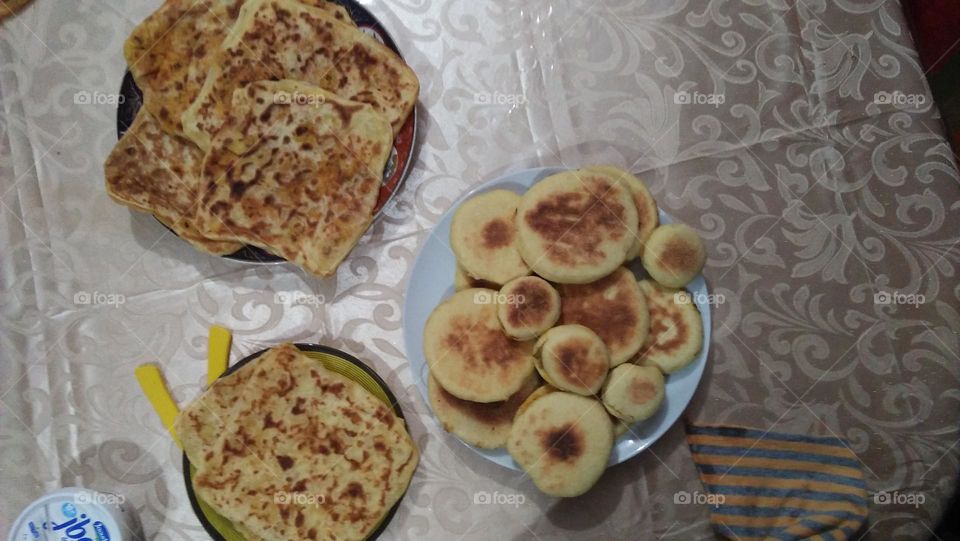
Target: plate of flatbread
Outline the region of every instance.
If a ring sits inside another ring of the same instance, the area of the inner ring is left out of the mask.
[[[557,496],[575,496],[589,489],[607,466],[621,463],[649,447],[674,424],[693,397],[706,365],[711,335],[711,298],[701,272],[707,253],[691,228],[675,222],[657,206],[641,179],[616,167],[594,166],[572,171],[558,168],[536,168],[510,173],[484,184],[457,200],[434,228],[416,258],[406,292],[403,317],[407,353],[420,390],[442,428],[488,460],[512,469],[526,471],[542,491]],[[665,286],[650,276],[658,276],[674,285]]]
[[[403,60],[393,39],[367,9],[351,0],[169,0],[132,31],[123,50],[129,67],[122,83],[117,122],[119,142],[105,163],[107,193],[116,201],[135,210],[152,213],[163,225],[201,251],[241,261],[264,263],[290,261],[318,276],[331,276],[408,175],[414,159],[419,80]]]
[[[420,458],[394,395],[379,376],[356,358],[332,348],[314,344],[284,344],[246,357],[231,368],[181,412],[175,423],[184,451],[183,469],[190,502],[207,533],[216,540],[237,541],[304,539],[375,539],[386,527],[400,503]]]

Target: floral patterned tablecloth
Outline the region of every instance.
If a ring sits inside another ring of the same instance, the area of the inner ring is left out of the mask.
[[[332,279],[316,279],[289,265],[249,266],[197,253],[151,218],[111,203],[104,191],[101,164],[115,142],[116,93],[126,66],[120,50],[127,34],[160,0],[39,0],[0,26],[0,425],[0,535],[30,500],[59,486],[81,485],[120,493],[138,509],[150,540],[206,539],[185,494],[179,454],[135,383],[133,368],[144,361],[161,363],[177,399],[185,404],[204,384],[206,329],[215,322],[235,330],[234,360],[282,340],[321,342],[353,353],[376,369],[400,398],[423,461],[384,539],[711,539],[705,504],[678,502],[677,493],[702,491],[679,423],[647,452],[610,470],[587,496],[562,502],[544,496],[518,474],[485,462],[440,429],[415,386],[401,337],[403,290],[414,255],[450,202],[473,185],[522,167],[610,162],[642,174],[664,211],[698,229],[708,244],[707,280],[717,296],[709,367],[687,416],[692,420],[845,438],[861,460],[872,496],[868,539],[915,539],[929,536],[957,484],[960,415],[958,174],[896,0],[654,0],[486,2],[455,0],[367,0],[362,3],[380,17],[421,79],[419,155],[406,185]],[[310,294],[314,302],[283,304],[292,292]]]

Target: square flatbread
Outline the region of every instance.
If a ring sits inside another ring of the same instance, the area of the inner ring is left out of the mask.
[[[188,137],[205,149],[224,122],[235,89],[253,81],[289,79],[298,80],[319,86],[343,98],[369,104],[388,119],[394,134],[398,132],[414,107],[419,90],[419,81],[411,69],[391,50],[354,26],[345,24],[326,11],[291,0],[249,0],[242,8],[236,24],[223,42],[199,96],[182,117],[183,127]]]
[[[221,44],[238,17],[245,0],[166,0],[162,6],[136,27],[124,44],[124,54],[127,64],[144,96],[144,105],[169,133],[183,135],[181,116],[198,95]],[[304,3],[313,5],[345,24],[353,24],[343,6],[323,0],[299,0]]]
[[[243,530],[265,540],[365,539],[404,493],[417,466],[419,454],[403,423],[388,406],[353,381],[324,368],[322,364],[302,354],[292,344],[283,344],[265,353],[261,358],[213,384],[209,390],[183,410],[175,425],[187,453],[196,469],[194,484],[198,497]],[[210,433],[196,434],[210,418],[211,404],[216,411],[227,401],[233,401],[228,414],[215,424],[220,431],[211,443]],[[231,379],[243,379],[241,386],[232,385],[220,396]]]
[[[134,122],[109,155],[104,166],[107,192],[116,202],[140,211],[152,213],[179,236],[203,251],[217,255],[231,254],[243,246],[226,238],[214,241],[202,235],[195,226],[195,217],[203,155],[200,149],[187,140],[167,134],[149,112],[141,108]]]
[[[237,90],[227,123],[214,140],[203,166],[203,189],[196,222],[203,234],[212,238],[236,239],[264,248],[301,266],[308,271],[321,276],[331,275],[370,224],[393,137],[388,121],[370,105],[342,99],[320,88],[293,81],[260,81]]]

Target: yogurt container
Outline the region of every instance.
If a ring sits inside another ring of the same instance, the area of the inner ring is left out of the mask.
[[[139,520],[132,508],[126,505],[123,496],[80,488],[65,488],[49,494],[30,504],[15,521],[7,541],[140,541],[144,539]]]

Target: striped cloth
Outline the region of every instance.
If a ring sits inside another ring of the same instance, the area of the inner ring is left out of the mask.
[[[687,426],[687,436],[692,455],[708,493],[703,502],[711,504],[711,522],[716,531],[727,538],[743,541],[765,539],[792,540],[804,539],[823,540],[844,540],[852,538],[865,522],[867,513],[866,487],[859,461],[842,439],[802,436],[733,427]]]

